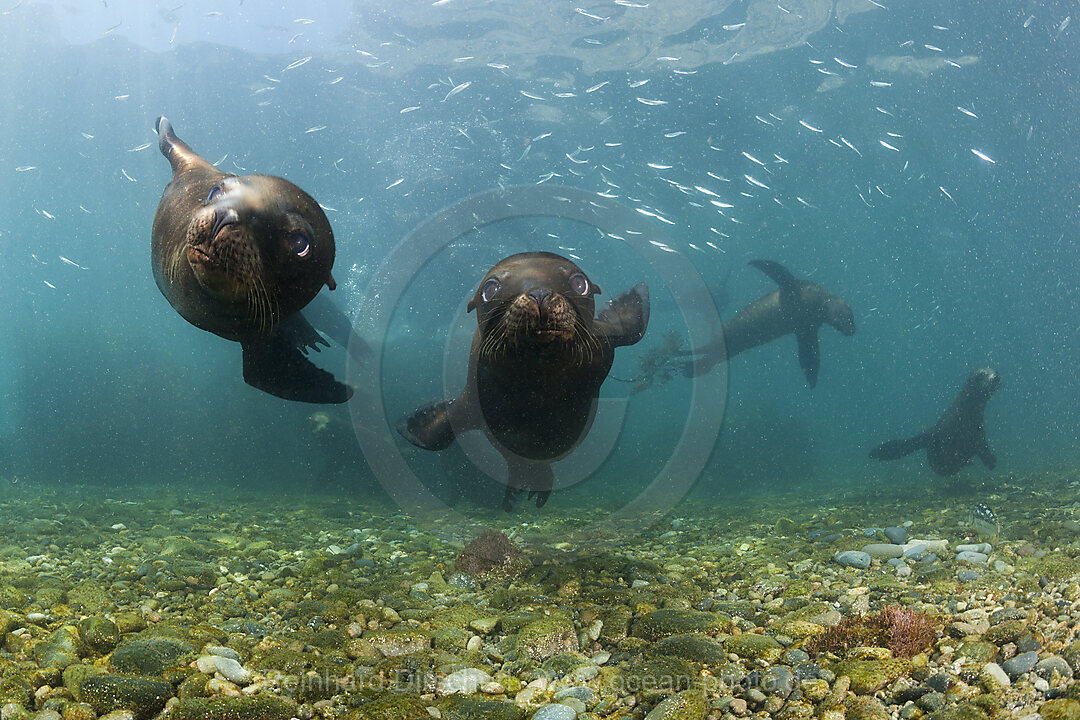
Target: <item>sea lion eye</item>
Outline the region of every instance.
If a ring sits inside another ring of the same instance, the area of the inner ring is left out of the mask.
[[[578,294],[583,296],[588,294],[590,287],[588,279],[582,273],[576,273],[569,278],[569,285],[572,290]]]
[[[499,280],[492,278],[484,283],[481,290],[481,297],[484,302],[490,302],[498,292],[500,285]]]
[[[220,184],[213,187],[210,191],[205,201],[205,204],[209,204],[222,193],[222,188]]]
[[[304,258],[309,254],[311,247],[307,237],[303,232],[296,231],[288,234],[287,241],[292,252],[298,257]]]

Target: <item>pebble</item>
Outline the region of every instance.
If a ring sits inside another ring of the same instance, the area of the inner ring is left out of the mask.
[[[438,684],[437,690],[440,695],[448,695],[457,693],[466,694],[472,694],[476,692],[481,684],[492,682],[493,678],[485,671],[475,668],[466,668],[452,673],[441,680]]]
[[[902,563],[896,566],[896,573],[897,577],[902,578],[909,577],[912,573],[912,569],[907,565]]]
[[[981,552],[968,550],[957,553],[956,560],[961,563],[976,564],[986,565],[988,561],[988,555]]]
[[[1041,660],[1035,665],[1034,670],[1038,676],[1048,680],[1052,678],[1055,672],[1059,674],[1062,678],[1067,680],[1072,678],[1073,674],[1072,670],[1068,663],[1062,658],[1058,656],[1050,656]]]
[[[958,572],[957,577],[958,581],[962,583],[969,583],[978,580],[980,576],[979,573],[972,570],[962,570]]]
[[[912,545],[905,545],[902,557],[913,559],[918,559],[927,553],[928,549],[925,543],[919,543]]]
[[[241,657],[238,652],[230,648],[219,646],[209,645],[205,647],[205,652],[209,655],[231,658],[238,661],[242,658]]]
[[[561,702],[567,698],[575,698],[583,703],[590,704],[596,700],[596,693],[591,688],[583,686],[570,687],[559,691],[554,694],[553,699],[557,702]]]
[[[980,678],[984,680],[984,684],[989,686],[986,688],[991,691],[1003,689],[1010,687],[1011,682],[1006,672],[996,663],[991,662],[984,665],[980,673]]]
[[[1039,661],[1038,652],[1030,651],[1015,656],[1002,663],[1002,668],[1012,680],[1032,670]]]
[[[885,558],[898,558],[902,556],[903,550],[901,546],[895,544],[883,543],[874,543],[866,545],[862,548],[862,552],[874,557]]]
[[[855,551],[844,551],[838,553],[834,556],[834,560],[841,565],[861,569],[869,569],[871,560],[870,555],[865,552]]]
[[[213,656],[215,659],[215,668],[224,678],[237,685],[244,686],[251,683],[252,677],[251,673],[236,660],[232,658],[220,656]]]
[[[532,716],[532,720],[575,720],[578,712],[568,705],[560,704],[550,704],[539,708]]]
[[[988,556],[992,551],[992,546],[988,543],[978,543],[976,544],[963,544],[955,546],[958,553],[970,551],[971,552],[981,553]]]
[[[902,545],[906,542],[907,536],[907,532],[906,528],[893,526],[895,527],[886,527],[882,533],[889,539],[889,541],[897,545]]]

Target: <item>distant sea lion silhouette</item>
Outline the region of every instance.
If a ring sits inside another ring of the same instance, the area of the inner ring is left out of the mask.
[[[810,281],[796,278],[790,271],[777,262],[765,260],[753,260],[749,264],[762,271],[778,285],[779,289],[760,298],[736,313],[731,320],[723,325],[720,333],[706,345],[685,354],[702,356],[685,367],[685,374],[692,376],[704,374],[719,362],[729,359],[745,351],[789,334],[794,334],[798,343],[800,365],[811,388],[816,385],[820,364],[818,330],[823,323],[829,324],[848,337],[855,332],[854,317],[850,305],[841,298]]]
[[[397,424],[398,431],[413,444],[427,450],[445,450],[462,431],[482,429],[508,463],[508,481],[502,508],[511,511],[514,498],[526,490],[541,508],[550,496],[554,478],[549,464],[572,452],[589,432],[595,413],[599,391],[612,365],[615,347],[637,344],[645,332],[649,315],[648,287],[642,282],[615,298],[594,319],[594,295],[601,292],[575,263],[561,256],[545,252],[527,252],[504,258],[485,275],[467,309],[477,311],[478,326],[471,345],[468,374],[464,389],[456,399],[425,405]]]
[[[989,447],[984,428],[984,409],[989,399],[999,387],[1001,380],[999,374],[991,368],[985,367],[972,371],[955,400],[932,428],[907,439],[884,442],[870,453],[871,458],[881,460],[895,460],[925,447],[930,467],[936,473],[943,476],[954,475],[966,465],[976,455],[989,470],[996,466],[996,458]]]
[[[328,344],[299,312],[307,306],[317,325],[348,348],[350,327],[347,317],[325,298],[315,299],[323,285],[332,290],[337,286],[330,273],[336,252],[332,229],[319,204],[299,187],[282,178],[263,175],[236,176],[220,172],[175,135],[167,118],[160,117],[157,122],[160,152],[171,162],[173,174],[164,191],[153,222],[151,254],[155,280],[161,292],[182,317],[197,327],[242,345],[244,381],[257,388],[283,399],[317,403],[343,403],[351,396],[353,390],[307,360],[306,353]]]

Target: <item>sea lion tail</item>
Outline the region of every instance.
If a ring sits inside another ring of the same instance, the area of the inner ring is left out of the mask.
[[[455,431],[450,419],[450,402],[442,401],[428,404],[419,408],[412,414],[398,421],[396,428],[399,433],[412,444],[425,450],[438,451],[447,449],[455,438]]]
[[[159,150],[170,162],[174,175],[197,165],[205,165],[209,167],[208,163],[199,156],[183,141],[176,136],[168,119],[163,116],[159,116],[156,121],[155,126],[159,142]]]
[[[898,440],[894,440],[883,443],[869,453],[869,457],[878,460],[893,460],[898,459],[926,446],[929,438],[926,432],[911,438]]]

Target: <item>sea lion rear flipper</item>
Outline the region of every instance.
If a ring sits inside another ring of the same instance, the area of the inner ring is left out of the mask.
[[[799,360],[802,369],[811,389],[815,387],[820,364],[819,342],[816,328],[806,331],[797,333],[796,337],[798,342]]]
[[[507,512],[513,512],[513,501],[522,493],[528,490],[528,499],[535,499],[536,508],[540,508],[545,505],[551,494],[554,481],[553,472],[549,463],[533,461],[517,456],[507,456],[508,472],[507,485],[502,504],[502,509]]]
[[[210,164],[193,151],[187,144],[176,136],[168,119],[163,116],[159,116],[155,124],[155,129],[158,134],[160,151],[170,162],[174,175],[195,167],[202,167],[213,168]]]
[[[594,322],[594,326],[599,334],[605,336],[614,347],[633,345],[642,338],[647,328],[650,313],[649,292],[646,284],[641,282],[609,301],[607,305],[599,314]]]
[[[336,380],[333,375],[310,362],[288,335],[276,333],[271,339],[243,343],[243,371],[245,382],[254,387],[277,397],[289,400],[313,403],[338,404],[346,402],[353,394],[352,388]]]
[[[869,458],[880,460],[896,460],[928,445],[930,438],[930,433],[922,433],[907,439],[887,441],[870,452]]]
[[[327,297],[324,292],[320,292],[304,309],[302,313],[313,326],[347,350],[354,360],[363,361],[369,358],[371,354],[371,347],[355,333],[348,316],[331,300]]]

